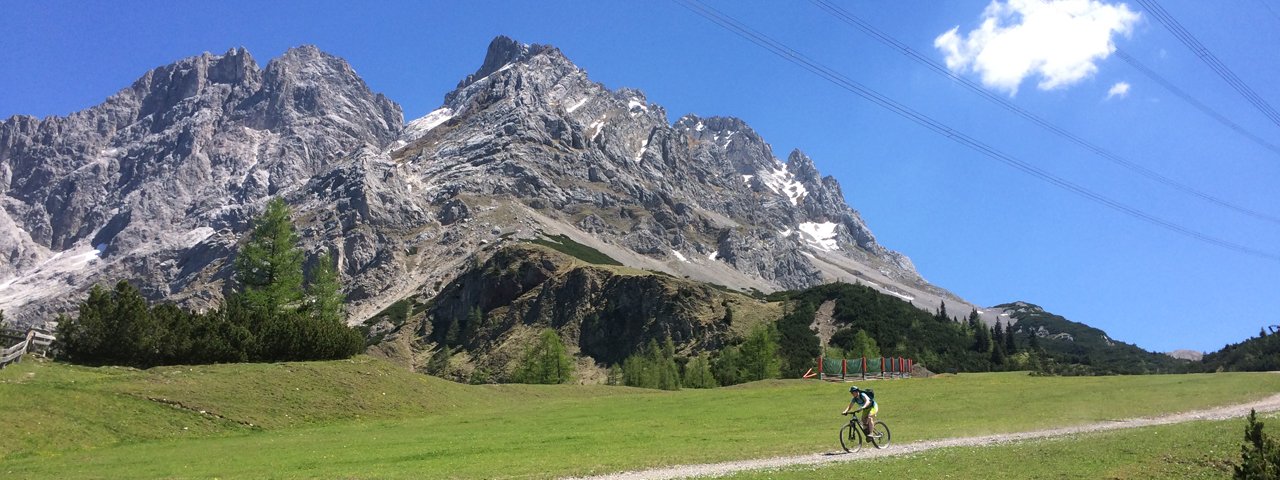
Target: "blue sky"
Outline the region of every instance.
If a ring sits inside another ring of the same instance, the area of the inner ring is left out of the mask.
[[[1215,246],[1109,209],[1013,169],[883,110],[723,30],[674,2],[417,2],[346,5],[336,2],[50,2],[6,2],[0,12],[0,114],[63,115],[97,104],[151,68],[201,53],[246,46],[262,65],[291,46],[310,43],[348,60],[370,86],[403,106],[408,120],[435,109],[460,78],[478,68],[489,40],[502,33],[523,42],[552,44],[608,87],[636,87],[667,109],[672,121],[684,114],[740,116],[762,134],[780,158],[796,147],[812,156],[821,171],[839,178],[849,203],[862,214],[883,245],[909,255],[925,278],[983,306],[1022,299],[1107,331],[1114,337],[1158,352],[1181,348],[1211,351],[1256,334],[1263,325],[1280,324],[1280,262]],[[1055,22],[1055,15],[1031,15],[1027,1],[910,1],[836,3],[937,63],[946,63],[949,51],[935,47],[935,40],[955,28],[959,73],[975,82],[1005,74],[985,88],[1116,156],[1228,203],[1280,218],[1280,156],[1202,114],[1106,50],[1111,43],[1268,143],[1280,144],[1280,126],[1270,122],[1136,2],[1123,3],[1134,18],[1109,18],[1122,2],[1082,2],[1078,14],[1097,20],[1093,23]],[[1280,224],[1242,215],[1135,174],[999,108],[951,80],[870,39],[809,2],[714,2],[710,4],[852,79],[1025,162],[1135,209],[1205,235],[1280,257]],[[1217,2],[1166,2],[1161,5],[1264,100],[1280,106],[1280,18],[1277,0],[1241,0]],[[972,32],[995,10],[1007,10],[987,44]],[[1029,61],[1052,66],[1025,77],[1006,74]],[[1102,55],[1089,53],[1101,41]]]

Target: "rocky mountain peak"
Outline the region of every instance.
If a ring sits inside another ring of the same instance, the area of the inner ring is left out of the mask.
[[[486,77],[512,64],[526,61],[535,56],[546,53],[551,53],[560,58],[564,58],[556,48],[548,45],[530,44],[524,44],[505,36],[501,35],[496,37],[490,42],[483,62],[476,72],[466,76],[458,84],[456,89],[461,90],[478,80]]]
[[[153,69],[134,82],[130,89],[119,93],[109,99],[107,103],[125,107],[136,105],[136,115],[127,121],[134,121],[150,115],[174,109],[179,103],[206,93],[210,89],[223,85],[230,89],[241,88],[255,91],[261,82],[261,73],[256,62],[245,49],[232,49],[224,55],[215,55],[208,53],[180,60],[172,64]]]
[[[786,163],[788,171],[794,175],[796,180],[808,185],[818,185],[820,181],[819,173],[812,159],[798,149],[794,149],[789,155]]]
[[[282,56],[269,62],[263,73],[263,88],[250,102],[260,101],[267,104],[259,119],[265,129],[298,123],[306,124],[317,117],[334,116],[348,120],[347,133],[360,138],[375,139],[372,143],[382,147],[393,141],[402,128],[403,116],[401,108],[381,94],[375,94],[345,60],[322,51],[311,44],[288,49]]]

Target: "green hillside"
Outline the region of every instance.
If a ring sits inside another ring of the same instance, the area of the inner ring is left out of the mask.
[[[1024,302],[1016,302],[995,306],[1006,311],[1016,322],[1013,328],[1021,342],[1030,342],[1031,336],[1035,335],[1037,344],[1052,360],[1051,364],[1042,366],[1048,373],[1063,374],[1125,374],[1170,373],[1198,371],[1198,366],[1189,361],[1177,359],[1161,353],[1150,352],[1133,345],[1112,339],[1102,330],[1047,312],[1038,306]]]
[[[1263,329],[1258,336],[1237,343],[1224,346],[1221,350],[1205,355],[1202,360],[1202,368],[1206,371],[1273,371],[1280,370],[1280,332],[1274,331],[1268,333]]]

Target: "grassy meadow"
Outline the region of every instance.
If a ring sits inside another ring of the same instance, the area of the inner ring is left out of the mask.
[[[7,478],[247,478],[540,478],[613,472],[640,468],[837,450],[836,431],[845,419],[838,415],[848,398],[846,385],[802,380],[776,380],[710,390],[657,391],[605,386],[462,385],[408,372],[381,360],[363,356],[343,361],[152,368],[144,371],[122,368],[90,368],[30,360],[0,372],[0,474]],[[1248,373],[1109,377],[1032,377],[1022,373],[991,373],[861,383],[876,389],[883,419],[893,427],[895,444],[919,440],[1019,431],[1181,411],[1193,403],[1231,404],[1261,398],[1280,390],[1280,375]],[[1239,431],[1225,437],[1236,446]]]
[[[1241,420],[1204,421],[1101,432],[995,446],[946,448],[898,457],[848,462],[823,466],[747,472],[726,477],[731,479],[814,480],[855,478],[872,474],[878,478],[915,479],[934,479],[939,478],[1008,480],[1034,478],[1077,479],[1218,479],[1231,477],[1233,465],[1239,460],[1245,422]],[[1270,426],[1278,417],[1259,417]]]

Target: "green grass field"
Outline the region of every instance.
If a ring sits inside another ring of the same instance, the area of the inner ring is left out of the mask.
[[[827,466],[748,472],[723,478],[788,480],[813,479],[845,479],[874,474],[876,478],[919,479],[953,478],[958,479],[1007,479],[1044,478],[1069,479],[1209,479],[1230,478],[1233,465],[1239,461],[1245,421],[1241,420],[1199,422],[1121,430],[995,446],[938,449],[900,457],[847,462]],[[1259,418],[1269,425],[1277,419],[1273,416]]]
[[[383,478],[539,478],[609,472],[666,465],[833,451],[847,394],[845,385],[796,380],[769,381],[712,390],[655,391],[603,386],[460,385],[404,371],[381,360],[361,356],[347,361],[156,368],[146,371],[118,368],[88,368],[28,361],[0,371],[0,425],[6,426],[0,445],[0,470],[6,478],[302,477]],[[1229,405],[1280,392],[1280,374],[1233,374],[1058,378],[999,372],[863,383],[876,389],[883,418],[893,425],[895,443],[1070,425],[1185,410],[1191,398]],[[1122,399],[1099,405],[1098,397]]]

